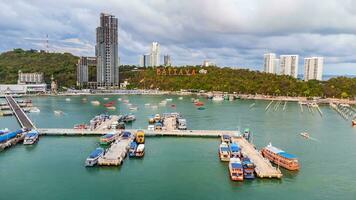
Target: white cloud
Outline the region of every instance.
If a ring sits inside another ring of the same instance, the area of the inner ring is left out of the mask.
[[[99,0],[63,0],[59,2],[54,0],[1,0],[0,6],[4,12],[0,12],[0,50],[4,51],[15,47],[32,48],[40,48],[44,46],[42,39],[48,34],[50,39],[50,47],[57,51],[69,51],[78,55],[94,55],[95,37],[95,29],[99,21],[99,12],[106,12],[116,15],[119,19],[119,50],[122,63],[137,64],[139,55],[146,53],[150,42],[159,40],[163,53],[171,54],[174,63],[179,65],[188,64],[199,64],[205,59],[210,59],[222,66],[250,66],[255,69],[261,69],[262,54],[268,51],[272,51],[278,54],[299,54],[303,56],[325,56],[325,73],[351,73],[356,74],[355,62],[356,40],[356,2],[349,0],[271,0],[267,1],[253,0],[132,0],[111,0],[103,2]]]

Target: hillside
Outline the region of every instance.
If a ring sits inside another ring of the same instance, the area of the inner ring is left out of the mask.
[[[183,69],[183,71],[195,69],[196,75],[187,76],[161,75],[156,75],[156,70],[152,68],[142,69],[138,72],[133,72],[127,71],[123,73],[121,77],[128,79],[130,83],[132,83],[131,87],[136,88],[159,88],[163,90],[197,89],[199,90],[233,92],[248,94],[262,94],[277,95],[300,96],[343,97],[356,97],[356,78],[351,78],[341,77],[329,79],[328,81],[316,81],[316,80],[305,82],[289,76],[283,76],[247,70],[248,69],[238,69],[211,67],[203,68],[209,72],[206,74],[199,74],[198,71],[202,68],[190,66],[192,67],[176,68],[177,70]]]
[[[44,78],[46,83],[50,83],[50,79],[52,74],[58,82],[60,86],[71,86],[75,85],[76,79],[76,69],[75,64],[77,63],[78,57],[72,55],[68,53],[46,53],[44,52],[40,53],[34,50],[30,50],[26,51],[21,49],[14,49],[14,51],[11,51],[0,54],[0,83],[17,83],[18,70],[21,70],[23,72],[44,72]]]

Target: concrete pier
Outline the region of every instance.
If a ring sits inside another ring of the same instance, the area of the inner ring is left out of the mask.
[[[116,166],[121,165],[123,161],[127,154],[127,152],[129,148],[130,143],[133,139],[132,137],[125,139],[124,139],[121,137],[114,142],[101,158],[99,158],[98,163],[98,165],[105,166]]]
[[[281,178],[283,175],[280,170],[274,167],[270,162],[270,161],[263,157],[259,151],[250,143],[244,138],[242,137],[233,137],[233,142],[237,143],[240,147],[243,155],[244,155],[248,156],[255,165],[255,171],[258,177],[263,178]]]

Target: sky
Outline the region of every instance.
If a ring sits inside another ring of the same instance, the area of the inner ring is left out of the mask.
[[[209,60],[222,67],[226,66],[256,70],[262,70],[263,54],[273,52],[278,55],[285,54],[300,54],[299,65],[299,74],[303,71],[304,57],[317,56],[324,56],[324,74],[349,75],[356,75],[356,1],[350,0],[200,0],[60,0],[0,0],[0,52],[8,51],[14,48],[35,49],[46,49],[45,40],[48,33],[50,51],[67,52],[80,56],[93,56],[95,52],[95,29],[99,23],[99,14],[103,12],[115,15],[119,21],[119,53],[121,64],[138,64],[140,55],[148,53],[151,42],[156,41],[161,44],[161,54],[167,54],[171,55],[173,65],[202,64],[203,60]]]

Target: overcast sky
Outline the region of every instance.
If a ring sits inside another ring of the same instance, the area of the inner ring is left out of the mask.
[[[179,0],[42,0],[0,0],[0,52],[18,48],[28,48],[40,49],[45,47],[44,39],[49,35],[49,47],[51,51],[70,52],[76,55],[93,56],[95,43],[95,29],[99,22],[99,16],[101,12],[111,13],[119,18],[119,55],[121,59],[121,64],[138,64],[140,55],[148,52],[150,43],[157,40],[161,46],[161,54],[171,54],[173,65],[201,64],[203,60],[210,60],[220,66],[245,67],[258,70],[262,69],[263,53],[274,52],[278,55],[283,54],[300,54],[299,70],[302,74],[303,58],[309,56],[324,56],[324,74],[356,74],[356,1],[350,0]]]

